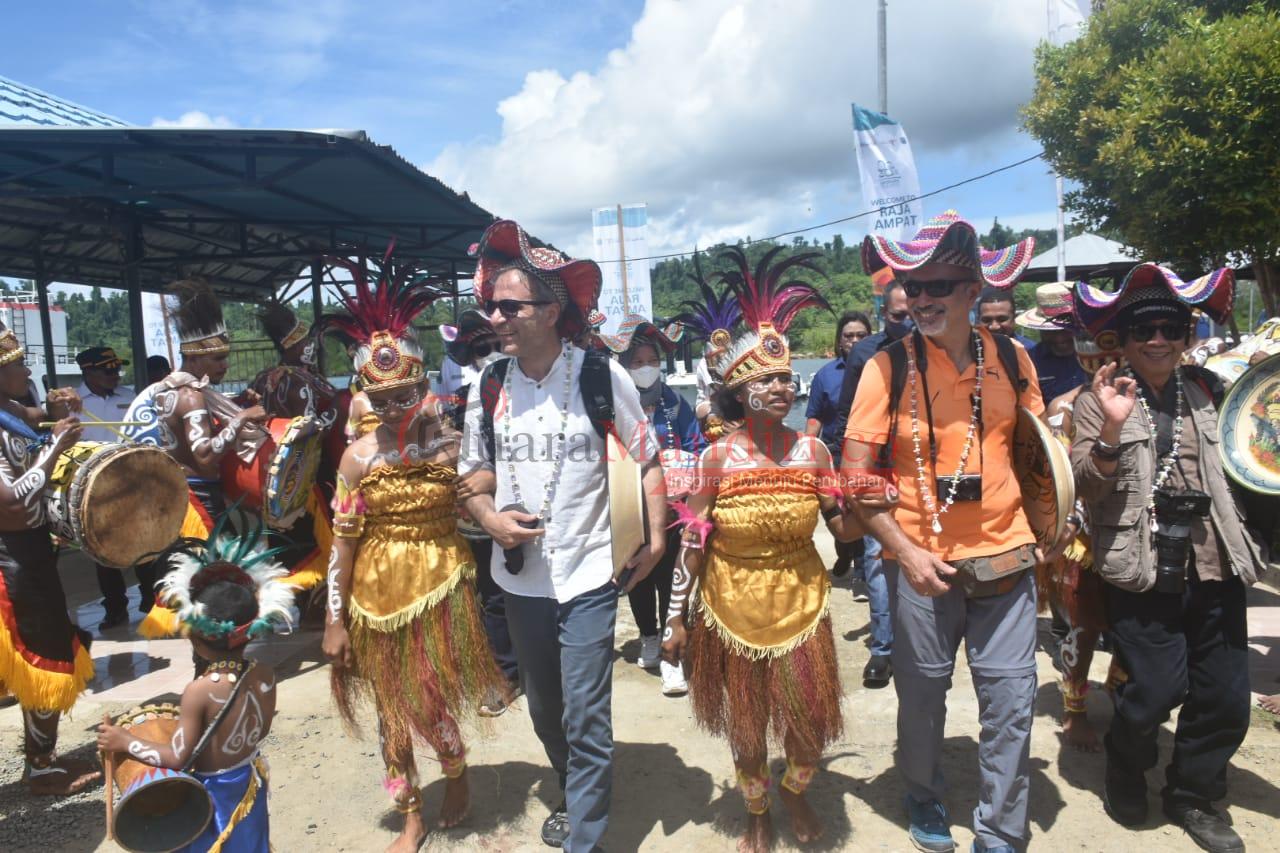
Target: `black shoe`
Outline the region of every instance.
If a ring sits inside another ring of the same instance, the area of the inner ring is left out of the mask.
[[[888,685],[893,675],[893,670],[890,657],[886,655],[873,655],[865,666],[863,673],[863,683],[866,688],[882,688]]]
[[[1145,778],[1140,776],[1135,778],[1115,768],[1112,762],[1108,757],[1104,785],[1104,807],[1107,814],[1119,824],[1129,827],[1139,825],[1147,821],[1149,810]]]
[[[1164,799],[1163,809],[1166,815],[1174,824],[1183,828],[1191,838],[1203,849],[1212,853],[1243,853],[1245,847],[1242,840],[1230,825],[1225,817],[1214,810],[1207,804],[1200,805],[1184,802],[1174,802]]]
[[[108,611],[105,615],[104,619],[100,622],[98,627],[101,632],[128,623],[129,619],[127,608],[125,609]]]
[[[541,831],[541,839],[545,845],[556,848],[562,848],[570,833],[566,802],[562,802],[543,823]]]

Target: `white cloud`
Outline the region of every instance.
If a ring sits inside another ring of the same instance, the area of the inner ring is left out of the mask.
[[[229,129],[237,126],[231,119],[224,115],[213,117],[202,111],[194,110],[183,113],[179,118],[171,120],[160,117],[153,118],[150,126],[154,128],[214,129]]]
[[[876,104],[875,3],[844,0],[648,0],[627,44],[594,70],[529,70],[520,91],[496,104],[503,124],[499,138],[448,145],[425,169],[496,213],[517,218],[535,232],[574,252],[588,249],[588,209],[618,202],[647,201],[650,211],[649,245],[657,251],[813,223],[820,194],[846,193],[856,185],[849,103]],[[914,0],[889,6],[890,112],[908,128],[919,162],[932,155],[967,153],[986,164],[1015,138],[1019,105],[1031,95],[1033,47],[1045,32],[1044,9],[1023,0]]]

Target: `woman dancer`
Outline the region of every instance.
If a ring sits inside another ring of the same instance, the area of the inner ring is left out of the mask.
[[[333,693],[340,712],[351,726],[358,695],[371,695],[376,706],[383,756],[387,769],[385,786],[406,823],[389,851],[416,851],[426,834],[413,750],[414,737],[434,748],[447,780],[439,821],[444,828],[456,825],[465,817],[469,802],[464,748],[456,719],[478,705],[488,689],[502,684],[491,655],[476,602],[473,556],[457,530],[455,475],[458,437],[429,413],[422,353],[410,323],[439,293],[425,283],[383,273],[371,288],[363,268],[340,261],[352,273],[356,296],[343,298],[349,316],[332,316],[325,321],[359,341],[355,362],[361,386],[380,425],[349,445],[340,462],[334,505],[334,545],[330,561],[328,610],[323,648],[333,664]]]
[[[687,496],[692,464],[706,444],[691,405],[662,381],[659,352],[672,353],[682,335],[679,326],[662,330],[638,315],[627,315],[615,335],[599,334],[599,339],[608,350],[618,354],[620,363],[627,369],[639,392],[641,401],[660,447],[669,500],[677,500]],[[675,562],[679,552],[680,533],[674,525],[669,531],[664,555],[649,575],[628,593],[630,606],[641,635],[641,651],[636,663],[646,669],[659,668],[663,695],[680,696],[688,691],[682,669],[660,659],[659,619],[668,611]]]
[[[812,538],[820,512],[836,539],[846,542],[860,534],[851,516],[842,514],[829,451],[818,439],[797,433],[782,423],[794,401],[789,348],[784,332],[801,307],[827,304],[809,284],[781,279],[797,267],[813,269],[807,253],[771,265],[778,250],[767,253],[752,276],[743,253],[733,248],[726,253],[740,268],[726,277],[738,293],[747,329],[731,342],[724,329],[711,334],[711,344],[726,349],[715,366],[725,382],[720,401],[727,419],[745,419],[743,427],[718,440],[701,455],[688,510],[662,651],[671,663],[686,658],[694,715],[704,727],[728,738],[749,815],[740,851],[767,851],[773,844],[768,795],[767,738],[770,731],[783,745],[787,760],[781,795],[797,838],[802,844],[820,838],[822,826],[804,797],[824,748],[842,731],[839,676],[828,610],[829,580]],[[694,576],[701,579],[689,609],[695,623],[686,630],[685,603]]]

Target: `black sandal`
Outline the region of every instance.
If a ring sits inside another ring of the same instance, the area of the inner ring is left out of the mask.
[[[567,813],[566,802],[562,802],[543,823],[541,831],[541,839],[548,847],[562,848],[571,833]]]

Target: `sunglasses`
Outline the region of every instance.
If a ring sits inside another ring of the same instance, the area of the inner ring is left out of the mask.
[[[970,283],[973,279],[940,279],[923,282],[912,280],[908,280],[901,282],[907,298],[918,298],[922,292],[927,294],[932,298],[942,298],[949,297],[957,286]]]
[[[1136,324],[1129,327],[1128,332],[1129,337],[1138,342],[1143,343],[1152,341],[1158,333],[1167,342],[1181,342],[1188,336],[1190,328],[1189,324],[1185,322],[1176,322],[1159,325],[1149,324]]]
[[[483,304],[485,313],[491,315],[496,311],[502,314],[506,319],[512,319],[518,316],[522,306],[544,306],[552,303],[545,300],[532,300],[502,299],[500,300],[486,300]]]

